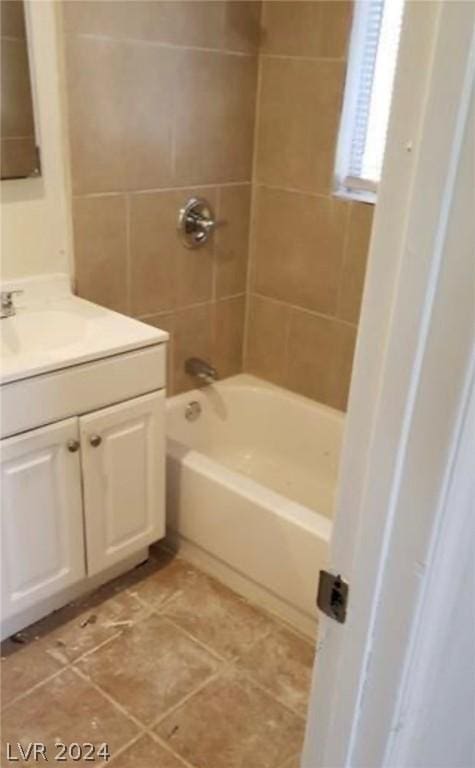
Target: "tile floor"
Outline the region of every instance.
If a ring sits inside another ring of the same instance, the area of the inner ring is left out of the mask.
[[[298,768],[313,657],[313,644],[204,573],[157,547],[148,562],[82,600],[53,614],[2,645],[2,720],[3,744],[45,742],[52,763],[56,742],[107,742],[113,758],[107,764],[117,768]],[[93,764],[69,761],[70,765]]]

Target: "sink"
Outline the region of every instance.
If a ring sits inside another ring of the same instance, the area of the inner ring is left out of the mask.
[[[167,341],[169,336],[166,332],[80,298],[71,294],[68,285],[57,280],[35,283],[31,292],[28,284],[21,284],[24,294],[15,304],[16,314],[0,320],[0,359],[2,384],[133,350]]]
[[[62,309],[45,309],[27,312],[20,311],[15,316],[1,320],[1,357],[9,357],[20,354],[25,346],[31,347],[37,353],[46,354],[50,353],[54,354],[79,342],[87,336],[88,330],[83,318],[76,313]]]

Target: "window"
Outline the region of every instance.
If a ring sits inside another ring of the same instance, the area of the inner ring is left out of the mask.
[[[403,14],[404,0],[358,0],[355,10],[348,65],[343,109],[338,144],[336,168],[336,190],[338,194],[375,203],[377,187],[381,175],[397,58]]]

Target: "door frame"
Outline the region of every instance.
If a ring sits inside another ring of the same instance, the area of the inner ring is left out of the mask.
[[[334,530],[330,548],[330,569],[346,578],[350,585],[348,619],[342,626],[322,615],[301,768],[389,765],[404,725],[404,706],[412,651],[439,532],[453,510],[444,502],[461,433],[463,416],[472,384],[473,358],[473,291],[462,277],[474,277],[469,242],[447,245],[448,228],[456,196],[461,157],[473,100],[475,45],[473,35],[474,3],[407,3],[383,176],[375,214],[349,404]]]

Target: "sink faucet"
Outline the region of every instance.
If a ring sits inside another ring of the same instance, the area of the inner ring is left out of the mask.
[[[217,370],[205,361],[199,358],[192,357],[187,359],[185,362],[185,372],[192,376],[197,378],[209,384],[217,380],[218,376]]]
[[[16,313],[15,306],[13,300],[13,295],[17,294],[21,294],[24,292],[21,290],[8,290],[4,291],[0,291],[0,318],[7,318],[15,315]]]

